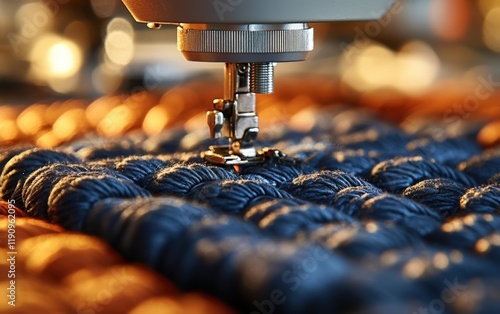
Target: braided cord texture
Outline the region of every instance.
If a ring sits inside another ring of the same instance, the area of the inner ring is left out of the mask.
[[[426,132],[410,134],[365,114],[361,120],[348,109],[326,108],[320,113],[322,121],[343,122],[344,127],[322,123],[303,133],[284,127],[278,135],[265,134],[267,143],[302,160],[297,166],[270,163],[260,166],[245,166],[238,170],[213,166],[205,163],[191,147],[206,147],[207,137],[190,138],[190,150],[182,146],[187,133],[171,131],[151,137],[145,142],[128,139],[73,142],[52,150],[33,148],[4,148],[1,155],[0,197],[6,201],[11,200],[29,216],[55,223],[67,229],[99,237],[131,261],[148,265],[184,290],[199,290],[209,294],[244,313],[421,313],[500,313],[500,295],[500,147],[482,150],[469,133],[436,138]]]

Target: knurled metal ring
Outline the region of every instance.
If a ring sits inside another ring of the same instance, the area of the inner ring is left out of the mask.
[[[204,25],[182,24],[177,29],[178,43],[178,48],[188,60],[195,61],[218,62],[280,62],[305,60],[314,47],[313,34],[313,29],[304,24],[297,24],[301,27],[290,27],[290,24],[285,24],[280,28],[278,24],[267,27],[249,27],[250,25],[237,25],[232,28],[225,25],[218,29],[216,25]]]

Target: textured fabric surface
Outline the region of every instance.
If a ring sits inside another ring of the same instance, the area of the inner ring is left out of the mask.
[[[156,313],[159,308],[165,313],[234,313],[231,309],[205,294],[193,292],[184,293],[180,291],[171,283],[143,265],[128,263],[114,250],[102,240],[86,235],[68,232],[56,225],[39,220],[25,217],[22,212],[7,202],[0,202],[0,233],[7,234],[11,228],[8,224],[15,224],[15,250],[16,254],[7,254],[8,258],[0,263],[1,273],[15,275],[2,279],[0,286],[13,287],[17,295],[13,306],[3,301],[0,305],[0,312],[8,313]],[[14,251],[8,247],[1,247],[2,254]],[[13,255],[15,263],[10,263]]]
[[[412,135],[358,110],[330,107],[316,113],[318,122],[306,131],[285,126],[271,130],[261,138],[264,143],[280,149],[303,161],[296,166],[269,163],[261,166],[244,166],[239,169],[216,167],[205,163],[197,153],[209,144],[205,133],[168,131],[147,139],[139,134],[106,141],[90,138],[48,150],[28,147],[4,148],[1,154],[0,196],[5,200],[14,200],[28,215],[58,224],[66,229],[100,237],[129,260],[148,265],[184,290],[201,290],[245,313],[500,313],[500,147],[483,149],[476,143],[477,128],[464,126],[459,133],[445,124],[439,125],[439,134],[430,133],[423,122]]]

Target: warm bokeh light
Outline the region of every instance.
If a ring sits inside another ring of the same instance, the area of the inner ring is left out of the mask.
[[[71,110],[76,109],[85,109],[88,105],[88,101],[84,100],[76,99],[71,99],[64,101],[58,101],[54,102],[49,106],[45,112],[44,117],[45,121],[49,124],[52,125],[58,120],[60,116]]]
[[[86,111],[86,117],[88,122],[95,128],[106,115],[113,108],[123,103],[123,97],[119,96],[104,96],[92,102],[87,108]]]
[[[80,138],[89,133],[112,137],[138,130],[152,136],[157,135],[174,126],[182,125],[189,134],[182,141],[182,145],[194,145],[207,136],[205,111],[210,107],[207,101],[217,96],[219,84],[214,82],[208,83],[193,82],[169,90],[162,95],[150,91],[101,97],[92,102],[82,99],[59,100],[48,104],[36,103],[28,107],[10,105],[0,106],[0,126],[4,134],[0,135],[0,145],[10,145],[14,143],[30,143],[50,147]],[[430,123],[429,117],[435,117],[437,122],[442,121],[444,114],[455,104],[463,103],[464,99],[473,94],[477,86],[477,76],[485,74],[479,69],[465,76],[471,78],[433,84],[421,94],[409,95],[394,90],[402,82],[393,82],[389,85],[361,86],[368,89],[356,100],[351,99],[352,90],[348,90],[348,94],[341,96],[345,92],[319,77],[307,79],[308,84],[280,83],[281,93],[259,98],[259,116],[263,130],[263,139],[267,134],[283,132],[283,123],[295,131],[309,132],[320,125],[328,126],[331,120],[313,119],[322,115],[323,106],[338,102],[367,108],[402,125],[410,133],[417,133],[422,124]],[[389,75],[400,75],[400,80],[415,90],[414,82],[408,82],[418,76],[420,70],[426,70],[424,63],[417,71],[418,63],[404,58],[415,58],[416,51],[422,50],[424,55],[429,47],[415,42],[410,42],[396,52],[382,46],[371,50],[371,56],[390,56],[397,61],[387,63]],[[478,142],[486,148],[500,143],[500,109],[495,105],[500,99],[500,93],[494,92],[486,102],[470,113],[472,118],[488,117],[478,134]],[[444,232],[453,232],[463,229],[465,225],[474,223],[474,216],[453,220],[442,225]],[[463,120],[448,126],[458,133],[463,126]],[[409,69],[407,78],[399,71],[391,72],[406,67],[415,69],[413,74]],[[331,126],[338,130],[343,129],[342,120],[338,120]],[[316,97],[324,92],[327,86],[330,94]],[[411,65],[399,66],[395,62],[407,63]],[[367,67],[377,68],[365,60]],[[417,78],[418,83],[424,79]]]
[[[495,121],[491,122],[490,123],[483,127],[479,134],[478,135],[478,140],[484,145],[488,147],[489,147],[500,144],[500,120]]]
[[[417,257],[413,258],[404,266],[403,271],[403,275],[409,278],[414,279],[419,277],[423,275],[426,269],[427,265],[427,260],[426,260],[422,258]]]
[[[378,231],[378,227],[376,223],[374,222],[370,222],[368,223],[367,223],[365,227],[368,233],[376,233]]]
[[[29,107],[22,112],[17,119],[17,124],[19,128],[24,134],[29,135],[34,135],[38,132],[44,127],[45,123],[44,118],[44,114],[48,106],[41,104],[37,104]]]
[[[489,12],[495,8],[496,8],[500,7],[500,0],[478,0],[478,4],[481,11],[484,15],[487,15],[488,13]]]
[[[134,54],[134,31],[129,21],[123,18],[115,18],[108,23],[107,34],[104,44],[107,60],[118,66],[124,66],[129,64]]]
[[[483,38],[485,43],[490,50],[500,53],[500,6],[488,12],[485,18],[483,28]]]
[[[97,128],[100,133],[109,136],[116,136],[121,134],[130,128],[135,120],[134,113],[128,106],[124,105],[119,105],[111,110],[99,124],[98,124]]]
[[[69,78],[76,74],[81,68],[83,61],[83,55],[81,50],[72,40],[52,34],[47,34],[38,39],[31,50],[30,57],[32,64],[32,70],[36,78],[44,80],[52,79]]]
[[[490,247],[490,243],[485,239],[481,239],[477,241],[475,245],[475,250],[479,253],[484,253],[488,251]]]
[[[488,240],[490,244],[496,246],[500,246],[500,234],[497,232],[496,232],[487,237]]]
[[[48,132],[42,132],[38,134],[38,138],[36,139],[35,143],[38,147],[45,148],[52,148],[57,146],[61,144],[62,141],[51,131],[46,131]]]
[[[176,87],[164,94],[159,101],[159,104],[153,107],[147,112],[142,125],[144,131],[150,135],[158,134],[170,125],[175,124],[176,121],[181,113],[187,109],[189,109],[189,105],[194,105],[198,101],[196,97],[190,89],[181,87]]]
[[[143,125],[143,130],[149,135],[159,134],[160,132],[164,130],[170,121],[170,118],[168,113],[168,109],[165,106],[159,105],[154,107],[149,111],[144,120]]]
[[[300,132],[309,132],[313,129],[316,124],[316,118],[318,113],[314,107],[306,107],[305,109],[301,110],[295,114],[289,119],[291,128]],[[285,122],[284,118],[281,122]]]
[[[48,55],[48,62],[53,74],[56,76],[68,76],[76,71],[75,53],[73,52],[77,49],[70,43],[64,42],[54,44],[49,50]]]
[[[3,106],[0,106],[0,118],[3,119],[16,119],[22,110],[22,107],[18,106],[7,105]]]
[[[0,128],[1,132],[0,133],[0,142],[8,142],[13,140],[17,137],[19,132],[18,131],[17,125],[15,120],[7,119],[3,120],[0,120]]]
[[[440,71],[440,61],[438,57],[431,47],[425,43],[420,41],[411,41],[402,47],[399,53],[396,66],[399,70],[398,76],[395,81],[401,91],[421,91],[432,85],[436,80]]]
[[[399,256],[397,252],[393,250],[389,250],[385,252],[380,256],[380,261],[386,266],[391,266],[398,262],[399,258]]]
[[[444,270],[445,269],[449,266],[449,260],[447,255],[441,252],[439,253],[438,253],[434,256],[433,261],[434,266],[438,269]]]
[[[342,80],[351,87],[362,92],[388,88],[396,89],[405,93],[411,94],[420,93],[430,86],[436,80],[440,70],[440,62],[437,56],[431,47],[426,43],[419,41],[411,41],[404,45],[398,52],[393,51],[386,47],[376,43],[371,44],[357,53],[353,55],[351,51],[347,51],[344,58],[341,62]],[[359,50],[355,46],[350,49]]]
[[[43,32],[45,29],[49,29],[53,21],[51,17],[50,9],[47,6],[43,1],[33,1],[23,5],[16,11],[15,16],[15,21],[16,25],[21,31],[21,35],[22,35],[28,38],[31,38],[36,35]]]
[[[453,220],[452,220],[442,225],[441,229],[445,232],[449,233],[456,232],[463,230],[464,226],[463,222],[461,220],[457,219]]]
[[[70,140],[74,137],[79,133],[83,133],[87,130],[89,125],[86,120],[85,109],[81,108],[78,108],[69,110],[61,115],[53,125],[52,129],[54,134],[61,140],[66,141]]]
[[[199,126],[202,125],[206,125],[206,112],[201,112],[198,114],[196,114],[184,123],[185,130],[186,129],[189,133],[190,131],[195,132],[196,130],[200,130]]]

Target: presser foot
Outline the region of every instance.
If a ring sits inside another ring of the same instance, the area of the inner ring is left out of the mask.
[[[256,111],[256,93],[263,94],[273,93],[274,71],[275,63],[225,63],[225,79],[224,98],[213,100],[213,110],[207,112],[207,123],[211,139],[227,138],[230,145],[218,145],[210,146],[208,151],[203,152],[202,156],[206,161],[218,165],[236,166],[248,164],[263,164],[267,163],[278,164],[297,164],[298,160],[289,157],[278,149],[266,148],[258,150],[254,146],[259,130],[259,121]]]
[[[293,158],[288,156],[284,153],[277,149],[268,148],[264,148],[257,150],[255,156],[250,157],[246,157],[242,155],[235,154],[228,146],[210,146],[208,151],[202,152],[202,157],[207,161],[214,164],[225,166],[235,166],[257,164],[264,164],[268,163],[275,164],[298,165],[300,163],[300,159]]]

